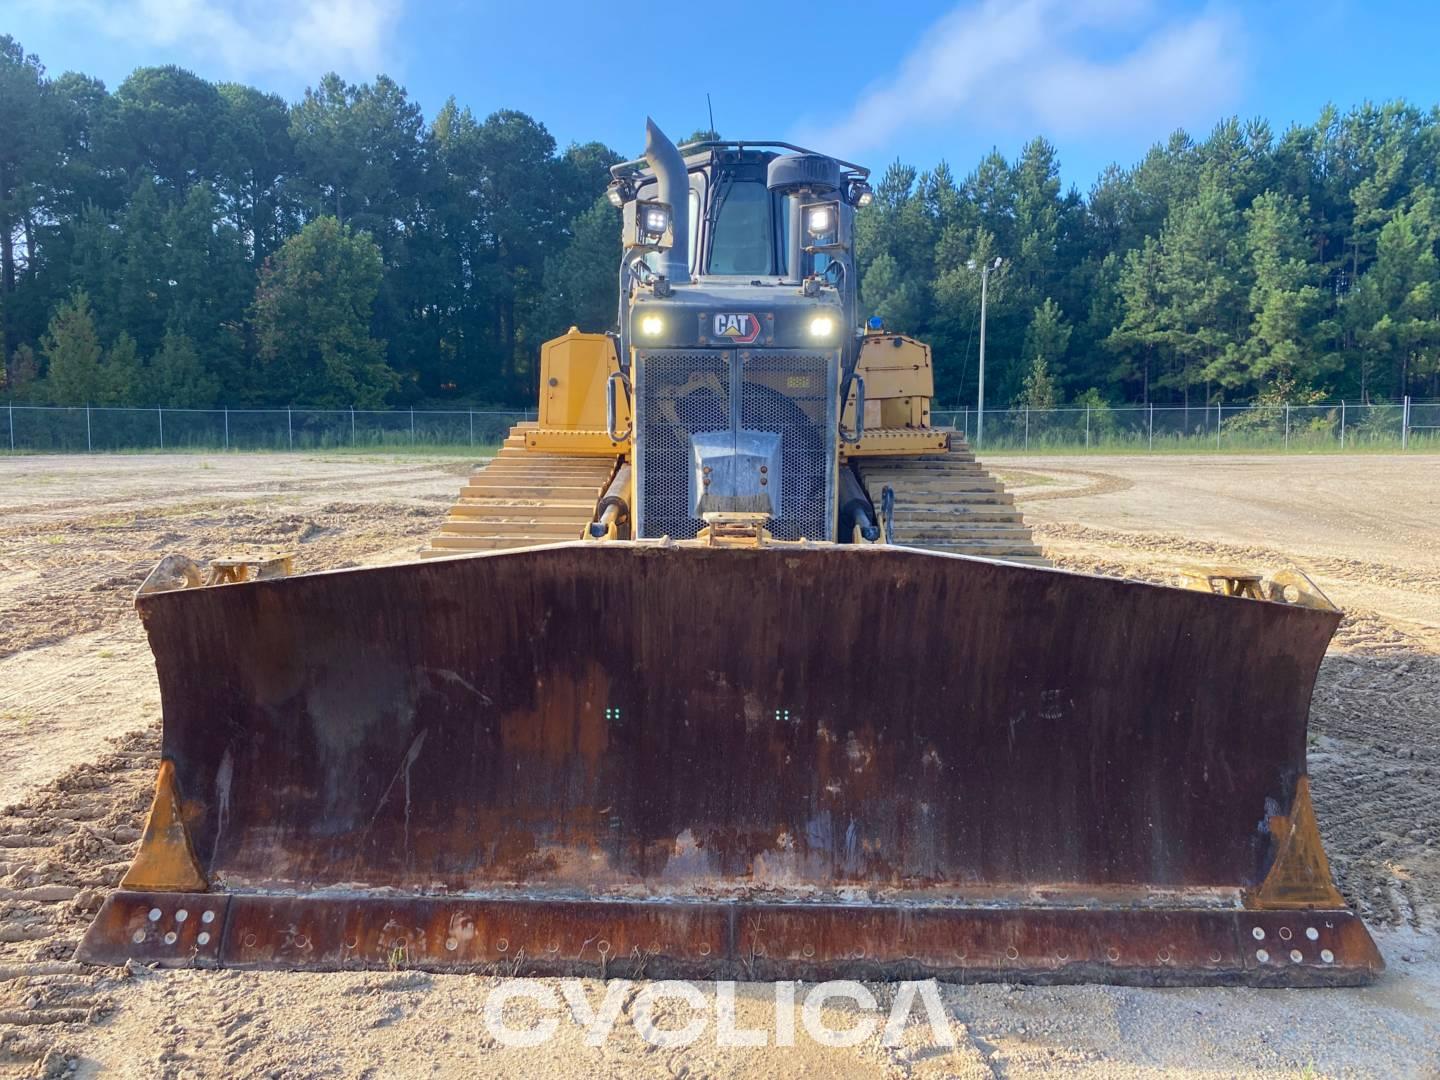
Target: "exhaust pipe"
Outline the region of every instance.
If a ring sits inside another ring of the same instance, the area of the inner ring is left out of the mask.
[[[671,207],[673,244],[667,251],[661,253],[659,271],[672,284],[686,284],[690,283],[689,264],[689,191],[688,174],[684,161],[675,145],[659,128],[652,119],[647,118],[646,144],[644,157],[656,176],[658,184],[658,199]]]

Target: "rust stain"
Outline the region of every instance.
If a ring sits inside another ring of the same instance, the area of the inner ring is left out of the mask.
[[[137,854],[120,884],[127,889],[194,892],[207,890],[208,884],[194,853],[181,809],[181,801],[172,760],[163,759],[159,769],[154,796]]]
[[[1289,815],[1272,815],[1268,825],[1276,845],[1275,859],[1259,889],[1247,899],[1249,906],[1265,909],[1308,908],[1344,908],[1344,900],[1335,885],[1321,839],[1311,800],[1308,775],[1298,779],[1294,802]]]

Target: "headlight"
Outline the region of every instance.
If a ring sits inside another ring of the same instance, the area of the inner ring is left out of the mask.
[[[640,321],[640,328],[642,335],[649,337],[655,337],[660,335],[664,328],[664,321],[659,315],[644,315]]]
[[[874,197],[873,192],[869,187],[864,187],[858,191],[856,198],[856,205],[863,208],[871,204]]]
[[[624,193],[618,185],[612,184],[607,188],[606,195],[610,203],[617,208],[623,207],[625,200]]]
[[[809,333],[812,338],[826,339],[832,336],[834,329],[834,321],[832,317],[822,315],[812,319],[809,325]]]

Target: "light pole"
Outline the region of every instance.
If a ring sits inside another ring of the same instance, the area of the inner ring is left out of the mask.
[[[983,441],[983,427],[984,405],[986,322],[988,291],[988,276],[991,271],[998,270],[1004,260],[997,256],[992,263],[987,262],[980,270],[982,277],[982,289],[980,313],[979,358],[976,444],[978,448]],[[972,271],[976,269],[976,261],[972,259],[967,262],[967,267]]]

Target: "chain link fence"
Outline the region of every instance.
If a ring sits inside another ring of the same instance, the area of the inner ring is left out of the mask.
[[[963,430],[969,440],[988,450],[1151,452],[1180,451],[1229,451],[1440,450],[1440,402],[1407,399],[1395,404],[1248,405],[1166,406],[1151,405],[985,410],[981,438],[979,416],[973,408],[932,410],[932,423]],[[535,410],[473,409],[462,410],[190,409],[0,405],[0,452],[100,452],[170,450],[227,450],[274,451],[330,449],[484,448],[498,446],[515,423],[536,418]]]
[[[86,407],[50,407],[12,405],[0,407],[0,424],[6,425],[0,446],[18,452],[103,452],[161,450],[228,450],[273,451],[360,448],[380,449],[494,447],[503,441],[513,424],[537,417],[534,410],[471,409],[467,410],[336,410],[297,408],[261,409],[197,409]]]
[[[984,410],[983,425],[975,409],[933,409],[931,422],[965,431],[968,440],[989,450],[1151,452],[1251,451],[1440,450],[1440,402],[1422,402],[1407,398],[1395,404],[1359,404],[1344,402],[1313,405],[1151,405]]]

